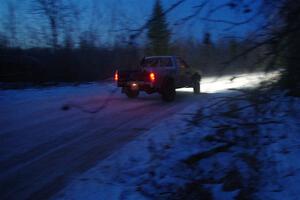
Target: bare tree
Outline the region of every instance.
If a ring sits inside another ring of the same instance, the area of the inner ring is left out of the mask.
[[[59,29],[63,26],[66,21],[66,18],[70,16],[70,12],[69,14],[70,9],[69,8],[63,0],[32,0],[34,4],[33,8],[33,12],[38,15],[46,17],[48,21],[51,31],[51,44],[54,49],[57,49],[59,46],[58,37],[59,39]]]
[[[17,24],[16,9],[16,5],[14,1],[8,1],[6,5],[7,15],[5,19],[6,20],[4,23],[4,27],[7,31],[6,33],[8,41],[9,41],[9,45],[10,47],[14,47],[17,46]]]
[[[64,39],[64,47],[68,49],[71,49],[75,47],[76,45],[76,39],[79,37],[80,33],[80,22],[82,14],[82,11],[77,4],[76,4],[72,1],[68,0],[70,1],[67,1],[68,5],[68,16],[64,18],[63,17],[62,25],[63,23]],[[77,36],[76,34],[77,32]]]

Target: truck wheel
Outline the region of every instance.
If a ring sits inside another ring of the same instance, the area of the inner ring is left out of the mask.
[[[137,90],[125,89],[124,91],[128,98],[136,98],[139,94],[139,90]]]
[[[200,85],[201,77],[200,75],[196,73],[196,75],[195,73],[192,77],[193,83],[193,88],[194,94],[200,94]]]
[[[166,79],[168,80],[164,81],[163,86],[162,84],[161,96],[164,101],[169,102],[173,101],[175,99],[176,93],[174,82],[174,81],[170,79]]]
[[[200,94],[200,82],[198,81],[194,81],[193,86],[193,90],[194,94]]]

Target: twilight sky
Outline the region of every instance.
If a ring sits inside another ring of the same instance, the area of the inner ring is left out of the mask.
[[[73,38],[78,37],[79,34],[88,30],[96,31],[99,44],[107,45],[126,40],[128,32],[123,29],[133,29],[138,28],[143,25],[150,16],[155,0],[64,0],[75,5],[80,12],[80,17],[76,20],[76,24],[72,28],[74,32]],[[191,20],[179,25],[173,25],[183,18],[192,14],[196,11],[195,6],[200,4],[205,0],[186,0],[185,2],[168,14],[167,18],[173,34],[173,39],[192,38],[200,41],[205,32],[210,32],[215,41],[225,36],[244,36],[250,31],[254,29],[262,20],[262,16],[257,15],[250,24],[243,25],[233,29],[227,30],[230,25],[223,22],[208,22],[202,19],[206,17],[207,11],[219,6],[231,0],[211,0],[202,11],[202,12]],[[0,34],[5,35],[10,20],[7,3],[15,4],[16,12],[17,36],[19,43],[23,46],[37,45],[41,44],[45,35],[49,34],[46,19],[34,17],[32,14],[33,0],[1,0],[0,9]],[[243,21],[256,14],[255,13],[259,5],[260,0],[244,0],[243,8],[249,6],[254,10],[250,13],[242,14],[227,7],[220,9],[208,18],[215,20],[223,20],[237,22]],[[165,10],[179,0],[162,0],[162,1]],[[143,41],[143,36],[138,40]],[[241,2],[242,1],[232,0],[231,1]]]

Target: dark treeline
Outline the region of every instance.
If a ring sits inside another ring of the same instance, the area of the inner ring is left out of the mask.
[[[229,74],[244,73],[259,71],[263,71],[266,64],[268,60],[264,60],[260,62],[256,62],[263,57],[269,48],[268,44],[259,48],[255,51],[244,55],[239,57],[240,52],[242,52],[246,50],[256,42],[249,42],[239,41],[235,39],[221,39],[215,42],[211,41],[209,32],[204,34],[209,36],[204,38],[202,42],[189,41],[181,41],[174,44],[171,48],[171,50],[175,55],[179,55],[186,59],[191,66],[198,69],[202,72],[204,76],[220,76]],[[280,63],[276,63],[278,67]]]
[[[75,49],[71,49],[63,48],[54,50],[50,48],[35,48],[29,49],[7,48],[2,48],[0,51],[0,81],[5,82],[33,82],[37,83],[42,82],[74,82],[95,81],[104,79],[110,77],[113,72],[116,68],[127,68],[133,65],[138,58],[136,55],[137,50],[123,47],[111,49],[105,48],[89,48],[83,49],[79,48]]]
[[[137,67],[140,59],[147,54],[145,49],[128,46],[123,47],[105,48],[94,47],[92,48],[59,48],[55,50],[51,48],[33,48],[29,49],[11,48],[0,48],[0,81],[5,82],[33,82],[37,83],[42,82],[73,82],[96,81],[112,77],[113,72],[117,69],[133,69]],[[228,63],[227,62],[239,52],[247,48],[250,44],[239,43],[237,40],[231,40],[225,41],[223,40],[215,43],[211,42],[208,43],[189,41],[174,42],[170,47],[169,54],[181,56],[186,59],[190,66],[198,69],[206,76],[237,73],[259,70],[263,67],[263,63],[255,63],[253,62],[263,55],[265,47],[259,50]]]

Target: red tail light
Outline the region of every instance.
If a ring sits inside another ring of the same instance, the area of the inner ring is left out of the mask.
[[[149,75],[150,81],[153,82],[155,81],[155,75],[152,71]]]
[[[114,76],[114,80],[117,81],[118,81],[119,77],[118,72],[118,70],[116,70]]]

